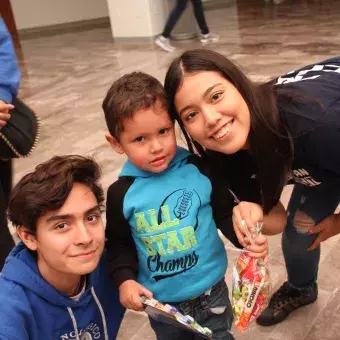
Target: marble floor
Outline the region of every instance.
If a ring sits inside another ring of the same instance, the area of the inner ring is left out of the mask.
[[[106,92],[113,80],[127,72],[138,70],[151,73],[163,81],[167,66],[176,55],[187,49],[201,47],[198,41],[176,42],[177,51],[172,55],[158,49],[150,41],[114,42],[109,27],[96,28],[50,36],[21,39],[21,65],[23,76],[19,95],[42,117],[42,136],[35,151],[28,159],[15,160],[15,181],[39,164],[54,155],[78,153],[94,157],[104,169],[102,183],[105,188],[115,179],[125,158],[114,153],[107,145],[104,136],[106,129],[100,105]],[[221,36],[220,42],[209,47],[230,57],[238,64],[256,81],[261,81],[306,64],[340,54],[340,1],[334,0],[211,0],[207,6],[206,13],[210,29]],[[340,264],[338,260],[340,253],[340,237],[335,237],[323,244],[319,278],[319,298],[314,304],[297,311],[281,324],[274,327],[264,328],[253,325],[248,333],[242,334],[235,332],[236,339],[245,340],[261,339],[266,340],[327,340],[340,338]],[[127,312],[118,340],[155,339],[146,317],[143,313]],[[286,274],[280,244],[280,237],[271,237],[270,242],[270,268],[274,289],[285,280]],[[238,253],[226,243],[230,265],[234,263]],[[287,188],[282,197],[283,202],[287,202],[291,188]],[[225,277],[230,284],[230,268]]]

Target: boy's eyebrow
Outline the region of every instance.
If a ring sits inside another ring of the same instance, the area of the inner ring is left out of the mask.
[[[222,85],[222,83],[217,83],[211,86],[204,92],[203,97],[204,97],[210,92],[217,86]],[[185,107],[181,110],[180,109],[179,115],[181,116],[183,113],[185,111],[190,108],[191,108],[191,105],[189,105]]]
[[[54,215],[50,217],[45,221],[47,222],[51,222],[61,220],[69,219],[73,217],[75,215],[69,214],[65,214],[63,215]],[[95,211],[100,210],[99,204],[89,209],[84,212],[84,215],[86,215],[90,213]]]

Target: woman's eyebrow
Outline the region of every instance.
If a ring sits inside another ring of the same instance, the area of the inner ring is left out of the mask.
[[[205,96],[210,92],[217,86],[222,85],[222,83],[217,83],[215,84],[210,87],[204,92],[204,96]]]
[[[217,86],[222,85],[222,83],[217,83],[211,86],[204,92],[203,97],[205,97],[210,92]],[[189,105],[180,110],[179,115],[180,117],[183,113],[183,112],[192,107],[192,105]]]

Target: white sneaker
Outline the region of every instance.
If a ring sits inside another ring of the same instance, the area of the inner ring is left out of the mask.
[[[218,35],[210,33],[206,34],[201,34],[200,37],[200,42],[203,44],[213,43],[218,42],[220,37]]]
[[[174,52],[176,48],[175,47],[171,45],[170,40],[169,38],[166,38],[161,35],[155,40],[155,44],[164,50],[168,52]]]

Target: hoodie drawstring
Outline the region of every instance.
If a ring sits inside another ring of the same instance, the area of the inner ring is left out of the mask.
[[[101,315],[102,319],[103,326],[104,332],[104,338],[105,340],[109,340],[107,326],[105,315],[104,311],[100,302],[95,292],[93,287],[91,287],[91,293],[96,303]],[[70,315],[73,325],[75,333],[76,339],[76,340],[80,340],[79,335],[78,328],[75,316],[71,308],[69,307],[67,307],[67,309]]]
[[[76,319],[72,310],[70,307],[67,307],[67,309],[70,315],[73,325],[75,333],[76,339],[76,340],[80,340],[78,330]]]
[[[104,336],[105,340],[109,340],[107,327],[105,314],[101,304],[95,292],[93,287],[91,287],[91,292],[94,299],[97,305],[101,315],[102,319],[103,326],[104,330]]]

